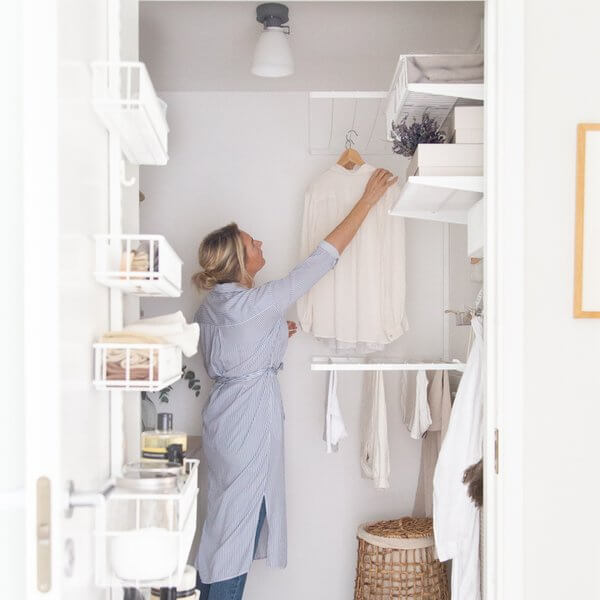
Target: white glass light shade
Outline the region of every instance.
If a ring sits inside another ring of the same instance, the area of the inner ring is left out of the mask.
[[[284,77],[293,74],[294,70],[294,63],[289,43],[288,36],[282,28],[278,27],[269,27],[262,32],[258,40],[255,50],[251,72],[255,75],[263,77]]]

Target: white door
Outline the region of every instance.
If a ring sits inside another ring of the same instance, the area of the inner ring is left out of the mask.
[[[94,567],[94,508],[78,507],[67,515],[69,481],[77,492],[98,492],[125,459],[123,403],[129,399],[139,413],[139,399],[96,391],[92,384],[92,344],[105,330],[122,326],[123,297],[94,282],[94,234],[107,232],[112,221],[122,222],[121,203],[123,199],[118,174],[120,150],[93,111],[91,100],[91,61],[120,58],[120,35],[127,35],[126,28],[119,28],[121,13],[133,18],[137,30],[137,0],[24,0],[20,7],[23,30],[22,61],[23,111],[23,219],[25,223],[23,253],[24,318],[23,357],[25,448],[24,508],[15,509],[22,518],[14,525],[25,529],[25,559],[14,557],[14,568],[26,577],[16,584],[17,598],[44,598],[60,600],[109,598],[109,591],[96,586]],[[134,42],[137,59],[137,31],[128,37]],[[24,496],[14,493],[15,505]]]

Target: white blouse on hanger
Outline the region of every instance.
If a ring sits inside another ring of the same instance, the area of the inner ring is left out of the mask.
[[[393,185],[369,213],[355,237],[341,256],[335,270],[331,271],[297,303],[300,324],[303,330],[328,343],[334,350],[366,352],[379,350],[409,330],[405,311],[405,231],[403,218],[390,216],[387,212],[395,202],[400,191],[399,186]],[[352,171],[336,164],[315,180],[306,192],[301,246],[302,256],[308,256],[316,244],[330,233],[347,215],[360,198],[375,167],[365,164]]]

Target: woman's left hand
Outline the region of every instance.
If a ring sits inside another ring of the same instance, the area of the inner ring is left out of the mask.
[[[295,334],[297,333],[298,329],[297,324],[293,321],[287,321],[288,329],[288,338],[290,338]]]

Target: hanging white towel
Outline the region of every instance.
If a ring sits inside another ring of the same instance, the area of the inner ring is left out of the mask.
[[[482,366],[483,360],[482,323],[480,317],[474,317],[471,323],[474,335],[474,340],[452,409],[448,429],[441,448],[435,471],[433,485],[433,518],[435,539],[438,556],[441,561],[452,559],[452,600],[480,600],[480,589],[479,534],[480,523],[479,510],[467,495],[467,488],[462,482],[465,469],[479,461],[482,455]]]
[[[428,383],[426,371],[420,370],[416,376],[416,389],[413,403],[409,402],[405,405],[405,409],[403,412],[403,419],[413,439],[421,439],[431,424],[431,416],[429,406],[427,400],[427,393]]]
[[[362,471],[367,478],[373,479],[376,488],[389,488],[389,481],[390,467],[387,426],[387,412],[382,371],[376,371],[371,374],[368,387],[369,396],[367,400],[370,404],[370,413],[366,423],[362,446],[361,463]]]
[[[184,355],[190,357],[196,354],[198,349],[199,333],[199,325],[196,323],[188,324],[182,312],[178,312],[157,317],[142,319],[124,327],[124,331],[159,337],[164,339],[166,343],[170,343],[180,346]]]
[[[331,370],[329,374],[327,402],[325,424],[324,440],[327,446],[327,454],[338,450],[339,441],[347,437],[347,432],[341,412],[337,395],[337,371]]]
[[[451,397],[448,371],[437,370],[429,386],[428,401],[432,422],[422,443],[421,452],[421,464],[413,513],[413,517],[431,517],[433,513],[433,477],[440,449],[448,427],[451,411]]]

